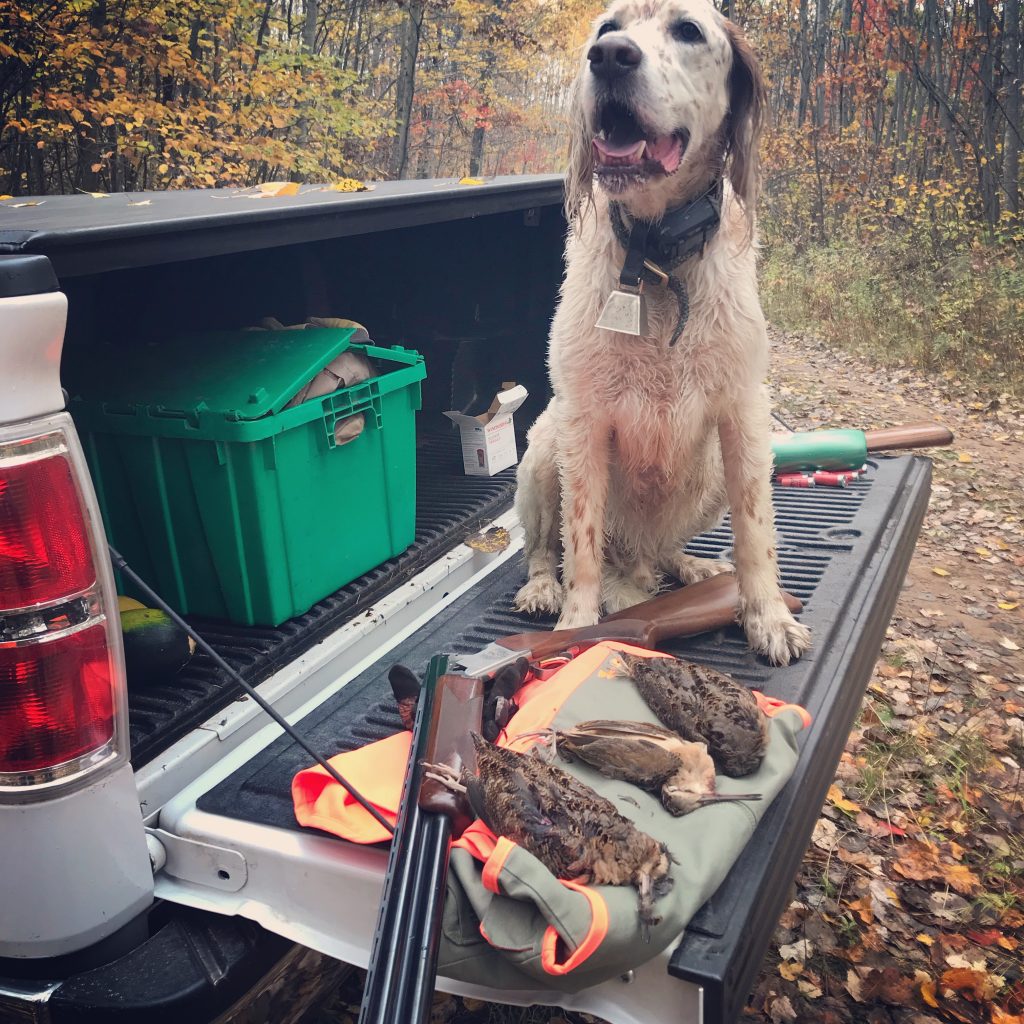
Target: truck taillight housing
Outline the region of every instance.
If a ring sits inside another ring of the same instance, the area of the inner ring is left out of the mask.
[[[86,466],[70,416],[59,414],[25,427],[0,427],[0,800],[37,798],[49,791],[64,792],[68,787],[126,759],[127,749],[124,669],[115,591],[102,527]]]

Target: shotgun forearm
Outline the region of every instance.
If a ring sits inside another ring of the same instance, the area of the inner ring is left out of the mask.
[[[484,693],[483,679],[445,673],[439,679],[436,686],[425,747],[422,759],[432,764],[443,764],[457,773],[464,766],[475,770],[475,755],[470,733],[480,732]],[[452,819],[458,834],[469,824],[463,803],[452,790],[431,779],[423,779],[420,785],[418,798],[420,807],[433,813],[441,813]]]

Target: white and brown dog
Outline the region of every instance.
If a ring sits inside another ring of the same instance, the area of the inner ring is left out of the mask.
[[[520,610],[560,613],[559,628],[595,624],[603,606],[609,613],[646,599],[657,589],[662,572],[691,583],[730,567],[682,553],[687,542],[731,510],[742,625],[753,648],[781,665],[807,650],[811,634],[792,617],[780,595],[771,492],[770,409],[764,386],[768,344],[755,273],[754,211],[759,187],[758,145],[765,94],[756,58],[736,27],[704,0],[617,0],[595,24],[575,87],[567,193],[568,233],[565,280],[550,336],[549,365],[554,398],[533,426],[518,476],[517,508],[525,529],[529,578],[516,597]],[[703,250],[672,271],[688,293],[691,313],[677,344],[669,345],[681,319],[676,298],[669,288],[648,288],[649,330],[642,338],[596,327],[603,306],[617,284],[626,253],[613,228],[611,202],[617,203],[621,222],[652,221],[708,192],[724,178],[720,227]]]

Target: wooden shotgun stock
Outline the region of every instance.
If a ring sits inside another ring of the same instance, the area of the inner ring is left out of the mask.
[[[526,632],[502,638],[474,655],[433,658],[422,691],[414,732],[407,787],[393,837],[377,927],[358,1024],[420,1024],[428,1019],[435,979],[451,836],[460,833],[470,822],[464,806],[450,790],[422,776],[421,762],[447,765],[455,771],[476,769],[470,732],[480,732],[485,684],[501,669],[522,659],[541,660],[569,651],[579,651],[608,639],[650,649],[665,641],[726,627],[736,621],[739,597],[735,574],[726,573],[666,594],[604,618],[595,626],[567,630]],[[789,609],[798,613],[803,605],[796,597],[783,593]]]

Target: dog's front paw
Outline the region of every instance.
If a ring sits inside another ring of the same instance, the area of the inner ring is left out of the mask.
[[[530,578],[518,592],[513,605],[518,610],[532,615],[557,614],[561,608],[563,601],[563,590],[558,580],[548,574]]]
[[[563,608],[562,613],[555,627],[557,629],[572,629],[589,626],[596,625],[599,619],[599,609],[595,606],[571,599],[566,602]]]
[[[776,665],[786,665],[806,652],[811,644],[811,634],[807,627],[796,621],[781,599],[766,605],[746,607],[740,617],[750,647]]]

